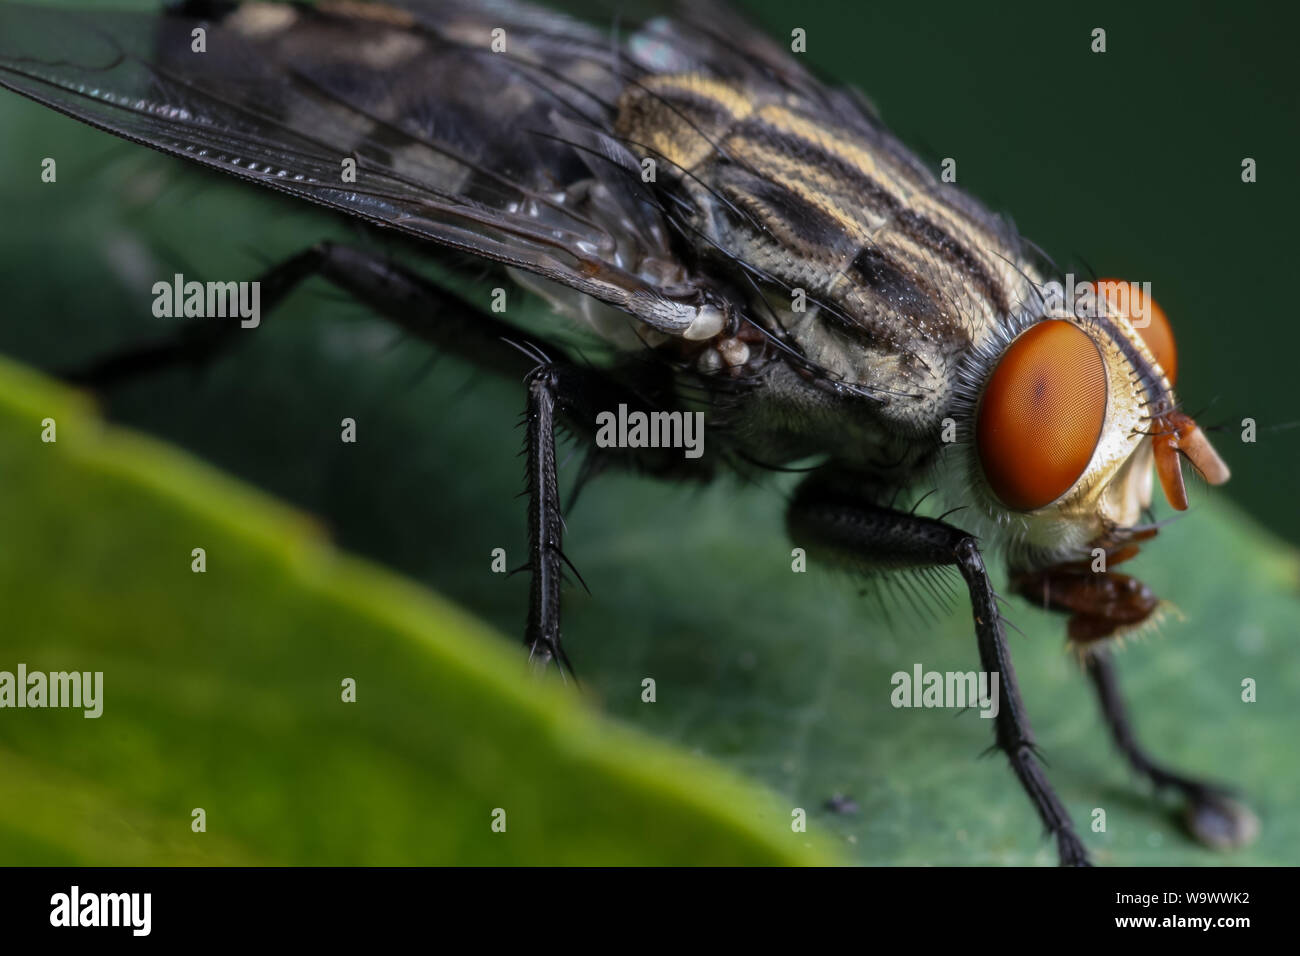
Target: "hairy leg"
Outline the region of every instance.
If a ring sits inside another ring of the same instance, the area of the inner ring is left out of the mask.
[[[964,531],[937,520],[882,507],[849,492],[831,487],[814,474],[800,489],[789,509],[788,525],[794,541],[839,562],[882,571],[940,566],[955,566],[965,581],[970,595],[981,665],[986,673],[998,673],[1002,696],[995,722],[996,746],[1002,750],[1048,832],[1055,838],[1061,865],[1089,865],[1088,855],[1073,828],[1070,818],[1048,781],[1036,753],[1033,733],[1022,701],[993,590],[975,539]]]
[[[508,342],[536,348],[541,344],[526,333],[479,310],[455,294],[379,254],[339,243],[322,242],[268,268],[259,276],[261,309],[270,314],[300,283],[313,276],[321,276],[410,333],[445,351],[468,359],[489,370],[522,378],[536,362]],[[244,329],[234,320],[201,319],[185,323],[177,332],[153,342],[133,345],[62,374],[67,381],[97,389],[105,389],[175,366],[201,367],[255,336],[259,329]]]
[[[594,446],[596,413],[626,404],[633,411],[667,410],[675,402],[669,370],[659,364],[632,362],[613,372],[579,364],[526,332],[496,318],[444,288],[378,253],[329,242],[314,246],[274,266],[260,275],[262,308],[269,313],[305,279],[319,275],[414,336],[489,371],[524,380],[526,387],[526,495],[528,499],[529,562],[523,567],[531,573],[530,603],[524,638],[533,661],[544,666],[553,660],[572,671],[560,636],[560,590],[567,561],[562,553],[563,521],[559,504],[555,433],[560,420],[590,447],[584,478],[612,464],[666,476],[706,479],[713,473],[708,463],[690,463],[669,448],[601,449]],[[64,379],[95,389],[108,389],[168,368],[186,365],[197,368],[213,361],[256,333],[232,321],[197,320],[162,340],[127,348],[64,374]]]

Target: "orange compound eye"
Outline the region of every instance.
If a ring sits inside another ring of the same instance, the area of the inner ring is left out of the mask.
[[[1112,279],[1100,279],[1097,285],[1112,307],[1126,315],[1156,359],[1172,384],[1176,383],[1177,367],[1177,353],[1172,328],[1164,311],[1154,300],[1144,296],[1141,284]]]
[[[976,446],[985,477],[996,496],[1011,509],[1029,511],[1045,506],[1064,494],[1083,473],[1099,441],[1107,405],[1107,376],[1100,352],[1086,333],[1068,321],[1048,320],[1031,327],[1011,344],[990,377],[976,415]]]

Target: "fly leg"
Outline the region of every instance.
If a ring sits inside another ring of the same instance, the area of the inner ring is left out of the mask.
[[[259,278],[261,308],[269,313],[306,279],[316,274],[355,297],[413,335],[487,369],[518,377],[526,374],[533,362],[504,340],[537,345],[531,337],[485,312],[453,293],[376,252],[325,241],[267,269]],[[236,320],[198,319],[185,324],[174,334],[102,357],[82,367],[62,373],[64,380],[95,389],[107,389],[169,368],[183,366],[198,367],[206,365],[258,331],[241,327]]]
[[[62,378],[74,384],[100,390],[105,390],[170,368],[185,366],[196,368],[206,365],[238,343],[241,336],[252,335],[255,329],[246,329],[233,319],[219,320],[197,319],[180,326],[177,331],[152,342],[134,345],[98,358],[83,366],[60,373]],[[299,283],[318,271],[322,257],[320,247],[312,247],[267,270],[256,280],[260,285],[260,306],[267,311],[274,309]]]
[[[1250,843],[1258,833],[1259,821],[1248,808],[1233,798],[1229,789],[1213,783],[1189,777],[1170,770],[1153,760],[1137,741],[1118,683],[1116,670],[1110,652],[1098,647],[1087,654],[1085,668],[1095,688],[1104,717],[1115,743],[1133,769],[1153,782],[1157,789],[1174,789],[1187,799],[1185,820],[1193,836],[1202,843],[1217,849],[1231,849]]]
[[[813,476],[801,486],[787,513],[787,526],[796,543],[806,542],[809,551],[861,569],[885,571],[940,566],[955,566],[968,586],[982,667],[988,674],[998,673],[1002,694],[995,722],[995,745],[1006,754],[1015,773],[1048,832],[1056,839],[1060,865],[1089,866],[1088,854],[1074,830],[1069,815],[1046,778],[1037,755],[1033,733],[1021,698],[994,593],[975,539],[967,533],[941,521],[882,507],[851,492],[835,490]]]
[[[1258,821],[1250,810],[1232,797],[1228,788],[1179,774],[1154,761],[1138,743],[1120,690],[1113,660],[1104,642],[1116,634],[1141,626],[1159,608],[1159,598],[1137,579],[1112,570],[1094,572],[1088,562],[1074,562],[1012,575],[1011,588],[1045,609],[1070,615],[1066,633],[1083,653],[1084,666],[1096,692],[1103,715],[1114,742],[1134,770],[1151,781],[1158,790],[1176,790],[1187,800],[1185,823],[1193,836],[1201,843],[1219,849],[1230,849],[1251,842],[1258,832]],[[1107,553],[1111,567],[1137,551],[1133,548]]]
[[[528,498],[529,569],[531,574],[529,611],[525,634],[530,660],[541,670],[553,659],[572,674],[573,670],[561,643],[560,620],[560,590],[565,562],[562,547],[564,524],[560,510],[554,436],[562,370],[548,362],[539,365],[527,377],[526,442],[526,491]]]
[[[595,471],[611,465],[682,480],[708,480],[713,474],[709,458],[695,463],[683,456],[678,448],[598,448],[595,444],[597,414],[627,405],[630,412],[648,412],[671,409],[676,403],[669,393],[671,379],[661,365],[626,366],[618,376],[566,360],[554,360],[539,350],[534,353],[540,363],[526,376],[527,406],[525,412],[529,541],[529,569],[532,575],[526,639],[532,661],[544,667],[552,660],[573,673],[560,641],[560,587],[565,566],[576,573],[561,551],[564,526],[559,500],[554,435],[559,420],[591,449],[580,482]]]
[[[665,365],[629,359],[615,374],[573,362],[542,342],[384,256],[349,246],[325,242],[312,247],[263,273],[260,279],[263,308],[275,308],[301,281],[318,274],[414,336],[489,371],[526,381],[526,494],[528,498],[530,604],[525,638],[533,661],[544,666],[553,660],[573,673],[560,641],[560,589],[566,560],[562,552],[563,523],[558,495],[555,431],[560,420],[591,447],[583,477],[611,464],[632,468],[663,477],[707,479],[712,473],[711,463],[685,461],[679,451],[663,448],[627,449],[594,447],[596,414],[625,405],[635,411],[671,410],[675,405],[671,372]],[[77,384],[104,389],[177,365],[203,366],[226,352],[252,332],[233,322],[197,321],[165,339],[112,354],[64,376]]]

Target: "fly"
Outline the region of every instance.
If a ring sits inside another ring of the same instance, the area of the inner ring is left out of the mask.
[[[315,6],[187,0],[157,16],[0,6],[0,85],[115,135],[331,209],[413,243],[428,257],[472,256],[551,304],[556,329],[576,327],[602,346],[601,362],[579,362],[557,336],[531,334],[375,252],[334,243],[315,245],[260,276],[261,310],[268,313],[305,277],[319,275],[435,347],[525,381],[530,600],[524,639],[534,660],[569,667],[561,637],[562,531],[554,432],[564,422],[589,446],[582,481],[610,467],[632,468],[667,479],[706,481],[727,470],[815,462],[787,510],[793,542],[867,576],[958,571],[969,593],[983,675],[1003,696],[988,712],[1001,748],[1066,864],[1085,865],[1089,857],[1038,759],[982,552],[1004,555],[1014,591],[1066,617],[1118,748],[1142,776],[1185,797],[1192,834],[1212,846],[1238,845],[1254,837],[1255,817],[1222,788],[1161,767],[1135,742],[1106,644],[1153,621],[1161,602],[1138,580],[1112,570],[1158,533],[1148,515],[1156,477],[1172,507],[1187,507],[1180,462],[1186,458],[1212,485],[1228,480],[1228,469],[1174,395],[1177,356],[1169,320],[1142,286],[1099,281],[1064,300],[1059,271],[1002,219],[936,175],[889,132],[862,98],[813,78],[779,45],[714,5],[647,20],[618,34],[519,2],[323,0]],[[98,389],[182,361],[208,361],[247,331],[231,322],[190,327],[171,339],[111,355],[69,377]],[[925,488],[938,488],[953,510],[936,519],[891,504]]]

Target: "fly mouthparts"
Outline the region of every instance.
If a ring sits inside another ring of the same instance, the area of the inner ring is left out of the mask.
[[[1161,433],[1153,438],[1156,468],[1164,494],[1172,507],[1178,510],[1186,510],[1188,502],[1179,456],[1181,450],[1210,485],[1221,485],[1230,478],[1230,469],[1214,449],[1199,426],[1187,415],[1179,411],[1170,411],[1159,420],[1162,427]]]

